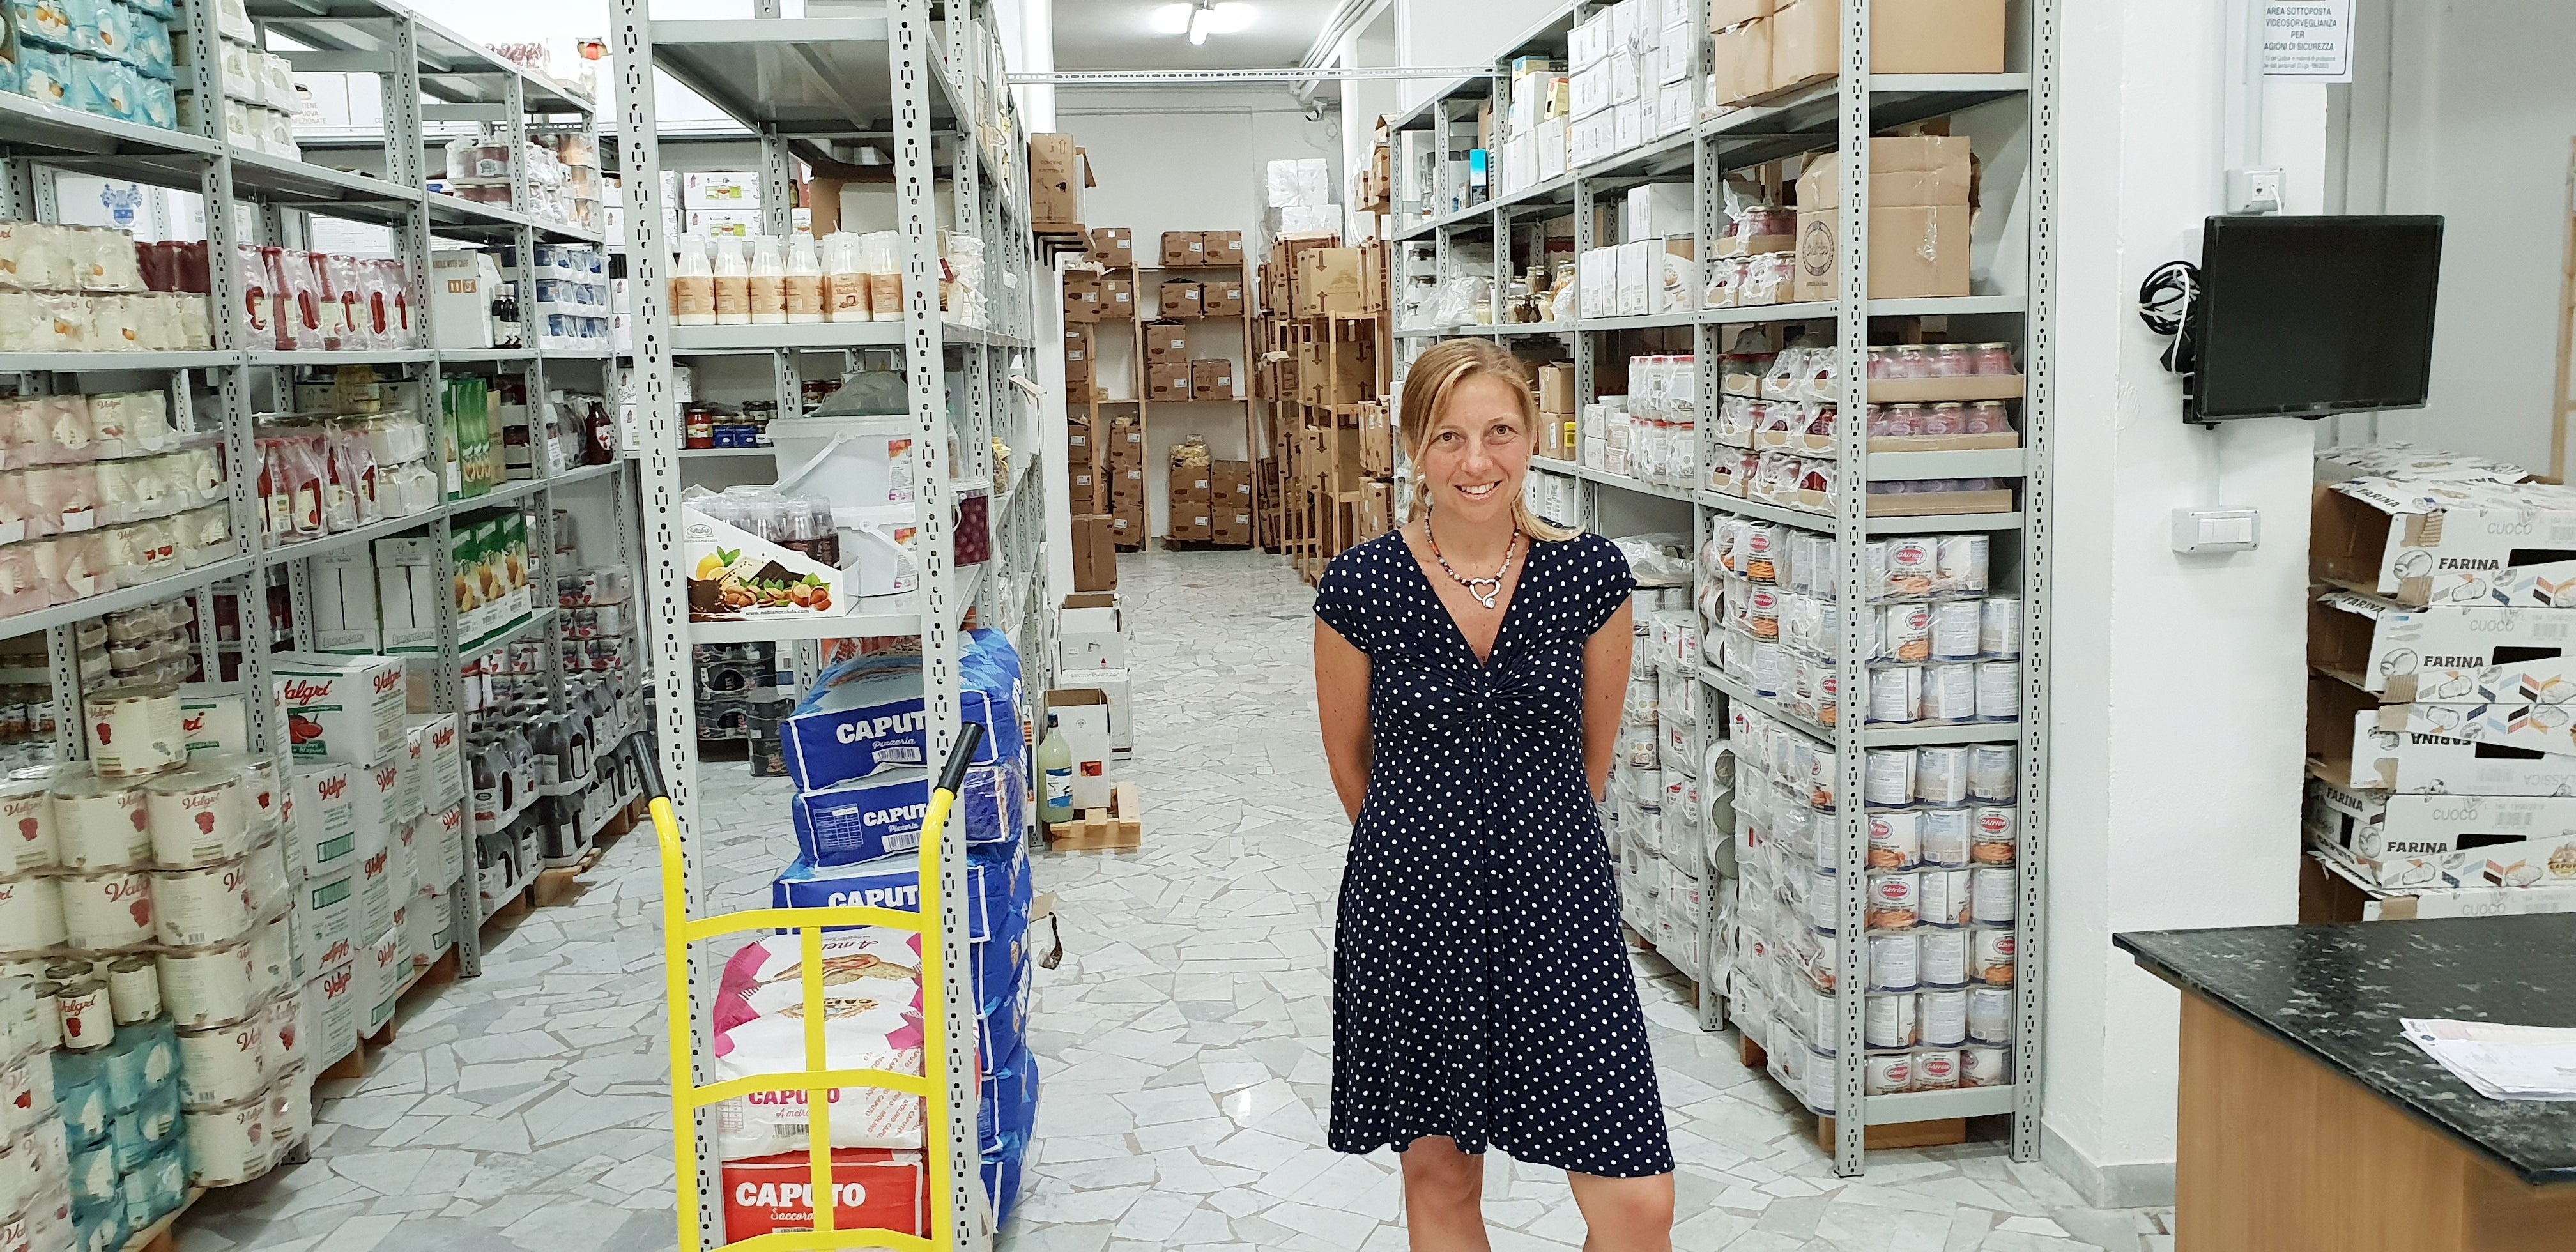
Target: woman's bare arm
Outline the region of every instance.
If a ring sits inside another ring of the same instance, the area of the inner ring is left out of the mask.
[[[1634,644],[1634,600],[1622,604],[1613,617],[1586,642],[1584,662],[1584,760],[1587,780],[1596,802],[1604,796],[1616,746]]]
[[[1350,819],[1355,822],[1365,799],[1372,762],[1372,744],[1369,702],[1370,658],[1320,619],[1316,621],[1314,653],[1320,727],[1333,783]]]

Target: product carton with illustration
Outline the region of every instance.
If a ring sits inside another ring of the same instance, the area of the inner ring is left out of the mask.
[[[763,618],[797,619],[847,614],[844,572],[684,505],[685,557],[689,567],[688,593],[691,621],[724,621]]]
[[[2312,575],[2320,581],[2385,596],[2411,608],[2441,605],[2562,608],[2576,607],[2576,488],[2543,484],[2360,477],[2317,489],[2312,514]]]

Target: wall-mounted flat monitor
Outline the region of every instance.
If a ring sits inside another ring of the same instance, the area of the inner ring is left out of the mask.
[[[2197,297],[2189,314],[2198,367],[2189,381],[2185,418],[2197,422],[2280,416],[2315,418],[2339,413],[2422,407],[2427,402],[2443,224],[2440,216],[2228,216],[2206,218]]]

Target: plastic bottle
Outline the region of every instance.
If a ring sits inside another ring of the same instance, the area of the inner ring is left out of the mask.
[[[1057,714],[1048,716],[1048,732],[1040,742],[1037,753],[1037,762],[1043,781],[1043,795],[1039,814],[1042,822],[1051,825],[1071,821],[1075,815],[1072,798],[1074,774],[1074,763],[1068,740],[1061,731]]]
[[[863,237],[861,263],[870,279],[872,321],[901,321],[904,317],[903,277],[895,231],[870,232]]]
[[[755,324],[784,324],[787,320],[785,285],[785,267],[779,240],[772,236],[761,236],[751,240],[748,286],[748,300],[751,322]]]
[[[817,323],[825,321],[824,280],[816,243],[810,234],[801,233],[791,237],[787,246],[784,287],[786,322],[798,324]]]
[[[749,270],[742,237],[721,234],[715,238],[715,253],[712,267],[715,311],[714,323],[718,325],[748,325],[751,321],[749,295]]]
[[[821,242],[826,319],[834,323],[871,320],[869,280],[862,264],[862,245],[860,236],[847,232],[834,232]]]
[[[714,282],[708,259],[706,241],[703,236],[692,233],[679,236],[671,286],[672,310],[675,324],[686,326],[714,325],[716,321]]]

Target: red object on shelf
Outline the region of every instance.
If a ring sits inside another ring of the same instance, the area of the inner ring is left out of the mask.
[[[921,1153],[909,1150],[845,1148],[832,1150],[836,1230],[879,1228],[923,1238],[928,1235]],[[723,1179],[726,1236],[733,1241],[784,1231],[809,1231],[814,1228],[810,1162],[806,1151],[724,1162]]]

